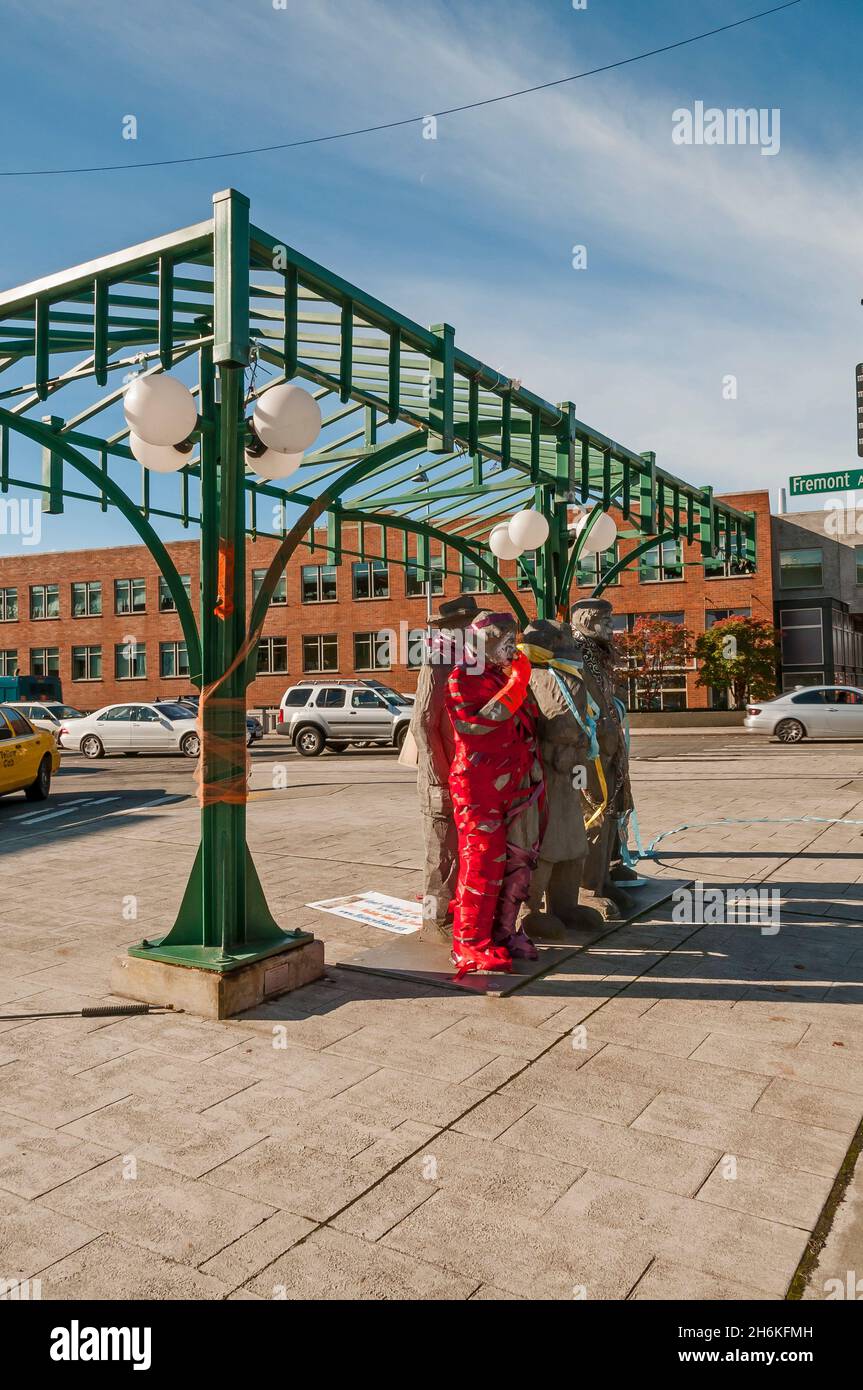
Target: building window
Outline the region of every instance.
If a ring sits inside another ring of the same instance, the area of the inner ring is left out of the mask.
[[[821,548],[804,548],[780,551],[780,583],[784,589],[821,587],[823,583],[823,571],[822,567],[823,553]]]
[[[704,574],[706,579],[729,578],[738,578],[756,573],[757,565],[750,559],[738,558],[735,554],[732,558],[710,559],[704,561]]]
[[[74,582],[71,587],[72,591],[72,614],[73,618],[89,616],[102,616],[102,587],[100,581]]]
[[[58,584],[43,584],[30,587],[30,614],[31,620],[40,620],[60,617],[59,588]]]
[[[536,579],[537,558],[535,553],[528,553],[518,558],[517,565],[517,589],[521,591],[532,591],[532,585],[531,581]]]
[[[132,642],[115,645],[115,675],[118,680],[145,679],[147,674],[146,649],[145,645]]]
[[[189,665],[186,641],[175,641],[173,642],[160,642],[159,647],[159,656],[160,676],[166,678],[189,677]]]
[[[426,629],[420,628],[409,629],[408,635],[406,659],[407,670],[419,670],[427,659],[427,634]]]
[[[430,581],[430,591],[433,596],[441,596],[444,592],[444,573],[442,556],[431,555],[428,573],[424,573],[418,559],[409,559],[405,568],[405,595],[410,598],[425,596],[427,588],[427,582]]]
[[[462,579],[462,592],[467,593],[490,592],[492,587],[491,579],[481,571],[475,560],[469,556],[463,555],[461,567]]]
[[[11,676],[18,673],[18,654],[16,649],[0,649],[0,675],[7,676]]]
[[[72,650],[72,681],[98,681],[102,679],[102,646],[74,646]]]
[[[705,629],[708,630],[718,623],[723,622],[731,618],[751,618],[751,610],[748,606],[739,608],[707,609],[705,615]]]
[[[160,612],[177,612],[176,604],[166,581],[160,574],[158,581],[158,606]],[[191,579],[189,575],[180,576],[187,597],[191,597]]]
[[[813,670],[783,674],[782,686],[783,694],[807,687],[823,685],[824,681],[824,670]]]
[[[304,636],[302,640],[303,669],[304,673],[313,673],[337,671],[339,666],[338,649],[338,640],[336,634],[322,634],[324,635]]]
[[[59,648],[53,647],[52,648],[30,649],[30,674],[37,676],[59,675]]]
[[[652,690],[649,700],[641,682],[636,681],[636,693],[637,709],[641,711],[682,710],[686,709],[686,674],[681,671],[669,671],[664,674],[661,687],[658,691]]]
[[[856,570],[856,583],[863,586],[863,546],[855,546]],[[0,617],[2,617],[2,609],[0,609]]]
[[[336,566],[332,565],[308,565],[302,567],[301,584],[301,603],[337,602],[337,589]]]
[[[681,610],[675,611],[662,611],[647,613],[626,614],[628,630],[634,630],[635,626],[639,619],[683,625],[685,621],[685,613]]]
[[[270,601],[270,606],[287,606],[287,577],[284,571],[278,581]],[[252,587],[253,601],[256,601],[268,570],[260,569],[252,570]]]
[[[135,613],[142,613],[146,611],[146,587],[144,578],[137,579],[119,579],[114,581],[115,605],[115,613],[119,615]]]
[[[587,555],[581,558],[576,568],[576,584],[581,587],[595,588],[599,583],[605,580],[608,573],[618,559],[618,547],[616,541],[613,546],[598,554]],[[619,584],[620,578],[618,573],[609,582],[609,586]]]
[[[287,649],[287,638],[283,636],[271,636],[263,638],[259,641],[257,655],[257,673],[261,675],[268,674],[283,674],[288,672]]]
[[[354,668],[358,671],[390,670],[391,666],[391,640],[388,631],[372,632],[355,633],[353,638],[354,648]]]
[[[640,579],[641,583],[653,583],[683,580],[683,568],[680,541],[673,538],[648,550],[639,560]]]
[[[781,657],[783,666],[821,665],[824,659],[823,648],[822,614],[819,608],[782,609],[780,616]]]
[[[371,561],[354,562],[352,566],[352,590],[354,600],[377,599],[389,598],[389,567],[385,560],[376,559]]]
[[[9,587],[0,589],[0,622],[7,622],[18,621],[18,595],[17,588]]]

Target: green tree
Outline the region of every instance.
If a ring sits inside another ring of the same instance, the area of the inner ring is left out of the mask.
[[[778,634],[773,625],[760,619],[733,617],[717,623],[698,637],[695,644],[695,654],[700,664],[697,685],[730,691],[734,708],[741,708],[750,700],[767,699],[776,694],[776,668],[778,652]]]
[[[637,618],[632,631],[617,637],[617,650],[626,661],[618,669],[618,675],[628,679],[636,678],[637,704],[639,709],[648,710],[659,707],[659,697],[667,673],[683,668],[692,654],[692,632],[681,624],[647,616]]]

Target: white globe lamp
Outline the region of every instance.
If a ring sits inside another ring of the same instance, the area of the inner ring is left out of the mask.
[[[489,533],[488,542],[489,549],[498,559],[511,560],[521,555],[523,548],[512,539],[510,532],[509,524],[504,522],[496,525]]]
[[[246,462],[251,470],[261,477],[271,481],[275,481],[289,477],[299,468],[303,458],[302,452],[291,454],[279,452],[268,448],[261,453],[256,455],[247,451],[245,455]]]
[[[549,535],[549,523],[545,516],[540,512],[534,509],[526,509],[516,513],[509,522],[509,535],[513,543],[523,550],[535,550],[544,544]]]
[[[179,379],[163,374],[135,377],[126,391],[124,398],[124,414],[131,433],[146,444],[163,447],[181,444],[194,431],[197,421],[197,408],[191,391]]]
[[[187,463],[191,449],[182,449],[172,445],[154,445],[142,439],[134,433],[130,433],[128,440],[129,446],[136,460],[144,467],[153,472],[166,474],[178,471]]]
[[[299,386],[283,383],[264,391],[258,398],[254,407],[252,423],[255,434],[268,449],[287,455],[300,454],[314,443],[320,433],[322,422],[320,406],[313,396]]]
[[[597,515],[581,549],[581,555],[587,555],[600,553],[612,548],[617,538],[617,526],[612,516],[602,511]],[[575,523],[575,534],[577,540],[585,530],[591,513],[583,513]]]

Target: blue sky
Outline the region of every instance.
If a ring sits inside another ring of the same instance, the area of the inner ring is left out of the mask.
[[[853,367],[863,356],[863,191],[860,179],[859,63],[863,18],[860,0],[804,0],[791,10],[613,73],[439,121],[437,140],[423,140],[418,125],[300,150],[168,168],[0,181],[0,287],[10,286],[208,216],[212,192],[231,184],[251,196],[254,221],[423,323],[451,321],[462,345],[550,399],[573,398],[581,418],[689,479],[725,490],[781,485],[791,473],[855,462]],[[755,12],[769,0],[589,0],[583,11],[562,0],[288,0],[281,10],[270,0],[70,0],[49,10],[26,0],[5,0],[0,74],[0,169],[159,159],[298,138],[433,111],[610,62]],[[708,106],[780,108],[782,148],[773,158],[750,146],[678,146],[671,139],[673,110],[700,101]],[[42,545],[50,550],[126,540],[121,522],[106,527],[99,511],[80,507],[45,521]],[[123,116],[137,117],[138,140],[122,140]],[[574,245],[587,246],[587,269],[572,269]],[[737,377],[737,400],[724,398],[723,377]],[[0,536],[0,552],[17,549],[17,538]]]

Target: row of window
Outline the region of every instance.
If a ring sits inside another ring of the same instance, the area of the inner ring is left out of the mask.
[[[353,670],[370,672],[391,669],[394,656],[388,634],[376,631],[353,633]],[[336,633],[306,635],[301,638],[302,670],[305,674],[337,672],[340,668],[339,640]],[[114,678],[119,679],[144,679],[148,675],[146,643],[129,642],[114,645]],[[74,682],[99,681],[103,679],[103,650],[101,645],[80,645],[71,648],[71,675]],[[257,671],[259,675],[288,674],[287,636],[274,635],[262,638],[258,646]],[[158,643],[159,676],[166,679],[189,677],[188,650],[184,640]],[[35,675],[60,675],[60,648],[44,647],[29,650],[29,673]],[[416,670],[422,662],[422,628],[409,632],[406,648],[407,668]],[[749,608],[707,609],[704,625],[709,628],[731,616],[750,617]],[[19,674],[19,654],[17,649],[0,649],[0,675]],[[617,614],[614,618],[615,631],[631,631],[640,614]],[[682,610],[648,615],[661,620],[681,624],[686,620]]]
[[[394,661],[389,637],[376,631],[353,633],[354,670],[361,671],[390,670]],[[336,634],[316,634],[302,637],[302,671],[309,674],[339,671],[339,642]],[[129,641],[113,647],[114,679],[145,679],[148,675],[147,644]],[[104,677],[103,652],[101,645],[80,645],[71,647],[71,675],[73,682],[101,681]],[[262,638],[258,646],[257,671],[260,675],[288,674],[287,636],[274,635]],[[166,679],[189,677],[188,649],[184,640],[158,643],[159,676]],[[60,675],[60,648],[44,647],[29,650],[29,675]],[[20,671],[18,649],[0,649],[0,675],[17,675]],[[415,669],[421,664],[422,629],[417,629],[408,644],[408,665]]]
[[[103,616],[103,586],[101,581],[83,581],[71,583],[71,602],[70,611],[73,618]],[[146,581],[142,578],[113,580],[114,613],[118,615],[146,613]],[[60,603],[60,585],[56,583],[29,585],[29,616],[31,620],[57,619],[61,616]],[[20,615],[17,587],[0,588],[0,622],[17,621]],[[160,612],[176,612],[176,604],[165,580],[159,576],[158,585],[158,608]],[[190,590],[190,576],[180,576],[188,596]]]
[[[684,568],[680,541],[670,540],[648,551],[639,560],[639,578],[644,584],[684,580]],[[389,565],[385,559],[354,562],[351,567],[352,598],[356,600],[388,599],[391,595]],[[326,563],[301,567],[300,601],[305,604],[338,602],[337,566]],[[782,582],[785,587],[806,587],[821,583],[821,550],[781,552]],[[428,582],[433,596],[443,595],[445,576],[442,560],[433,556],[426,572],[415,559],[405,566],[405,596],[423,597]],[[116,615],[142,614],[148,610],[145,578],[126,578],[113,580],[113,610]],[[103,586],[101,581],[83,581],[71,583],[71,614],[72,618],[103,616]],[[55,619],[61,617],[59,583],[29,585],[29,615],[31,620]],[[576,583],[581,587],[595,587],[619,560],[617,545],[602,554],[586,556],[576,569]],[[491,592],[492,583],[471,557],[462,557],[461,586],[465,593]],[[19,619],[18,589],[0,587],[0,622],[11,622]],[[516,584],[519,590],[529,590],[536,575],[536,555],[525,555],[518,560]],[[158,611],[176,612],[176,604],[165,580],[158,577]],[[282,573],[270,601],[273,606],[287,606],[287,575]],[[267,571],[258,569],[252,571],[252,596],[257,599]],[[708,578],[730,573],[727,563],[719,561],[704,568]],[[190,575],[180,576],[187,595],[190,591]],[[863,573],[863,555],[858,555],[858,583]],[[619,584],[619,574],[608,582]]]
[[[823,587],[823,550],[819,547],[787,549],[780,551],[780,584],[783,589],[818,588]],[[855,581],[857,585],[863,586],[863,545],[857,545],[855,549],[856,574]]]
[[[114,676],[117,680],[147,678],[147,645],[130,642],[114,645]],[[84,645],[71,647],[71,675],[74,682],[100,681],[104,678],[103,661],[103,648],[99,645]],[[189,676],[189,666],[185,641],[159,642],[159,674],[166,678]],[[29,650],[29,674],[39,676],[60,674],[60,649],[56,647],[43,647]],[[0,649],[0,675],[15,675],[20,673],[19,652],[15,649]]]

